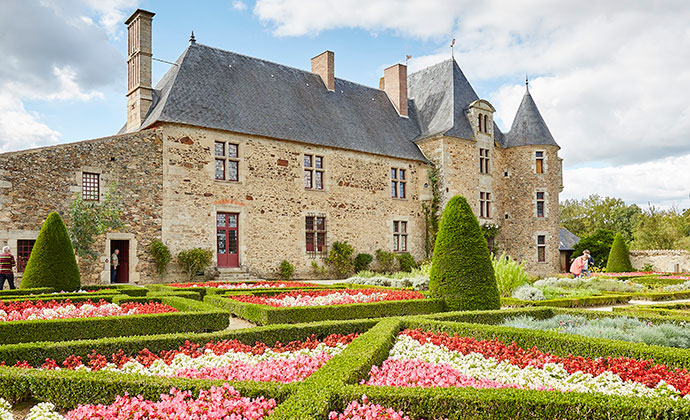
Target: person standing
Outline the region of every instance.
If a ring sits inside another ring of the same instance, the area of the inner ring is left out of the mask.
[[[583,271],[586,259],[585,254],[574,259],[572,263],[570,268],[570,272],[574,275],[575,278],[579,278],[581,275]]]
[[[14,282],[14,278],[13,269],[16,263],[14,258],[10,251],[10,246],[4,246],[0,255],[0,290],[4,289],[5,280],[7,280],[9,284],[10,289],[16,289]]]
[[[117,269],[119,265],[119,259],[118,257],[119,253],[119,249],[115,249],[112,255],[111,256],[111,283],[115,283],[117,273]]]
[[[583,253],[584,260],[583,275],[587,277],[591,275],[591,270],[594,265],[594,261],[592,256],[591,255],[589,250],[584,250]]]

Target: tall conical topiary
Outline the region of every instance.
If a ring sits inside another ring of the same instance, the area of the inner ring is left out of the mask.
[[[633,269],[629,255],[629,250],[621,233],[617,233],[614,238],[610,251],[606,267],[606,272],[631,272]]]
[[[436,239],[430,274],[429,288],[433,297],[444,298],[450,310],[479,310],[500,309],[500,298],[487,244],[478,222],[465,198],[461,196],[455,196],[447,204],[443,214]]]
[[[80,275],[71,241],[64,223],[57,212],[50,213],[42,226],[33,248],[21,281],[21,288],[52,287],[59,291],[72,291],[80,289]]]

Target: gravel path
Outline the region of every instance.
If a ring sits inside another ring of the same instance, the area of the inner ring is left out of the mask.
[[[639,305],[669,304],[680,303],[690,303],[690,299],[686,299],[682,300],[660,301],[638,300],[630,300],[627,304],[619,305],[615,305],[615,307],[627,307]],[[587,310],[602,311],[607,311],[612,312],[614,306],[602,306],[598,307],[590,307],[586,308]]]

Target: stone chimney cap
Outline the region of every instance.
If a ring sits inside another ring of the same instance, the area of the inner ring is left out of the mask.
[[[125,21],[125,25],[129,25],[129,23],[137,17],[137,16],[142,15],[152,18],[155,14],[155,13],[142,9],[138,9]]]

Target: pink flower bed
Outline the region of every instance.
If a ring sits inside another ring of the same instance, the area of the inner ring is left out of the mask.
[[[243,302],[278,307],[319,306],[337,305],[389,301],[420,299],[426,298],[420,292],[405,290],[362,289],[349,289],[345,290],[338,290],[298,291],[286,292],[271,296],[230,296],[229,298]]]
[[[59,301],[53,300],[49,301],[24,301],[0,302],[0,322],[24,321],[33,320],[45,320],[75,318],[82,318],[152,314],[177,312],[177,309],[165,304],[150,302],[145,303],[129,302],[119,305],[101,300],[97,302],[88,301],[82,302],[73,302],[69,300]]]
[[[69,420],[116,420],[120,419],[193,420],[221,420],[225,419],[242,420],[259,420],[271,414],[276,405],[276,400],[262,397],[252,399],[240,396],[238,392],[227,383],[220,387],[212,387],[208,391],[202,390],[198,398],[194,398],[190,391],[180,391],[172,388],[169,395],[161,395],[161,400],[157,402],[145,400],[140,396],[131,397],[126,394],[118,397],[112,405],[81,405],[68,413],[65,418]]]
[[[147,375],[183,377],[199,379],[220,379],[230,381],[268,381],[286,383],[304,380],[347,346],[358,335],[353,333],[348,335],[333,334],[320,341],[312,337],[304,341],[294,341],[284,345],[279,342],[271,348],[260,342],[253,346],[246,345],[237,340],[226,340],[218,342],[210,342],[203,346],[188,341],[176,350],[161,351],[158,355],[144,349],[135,357],[127,356],[121,350],[109,359],[100,354],[92,353],[86,362],[80,357],[71,355],[60,364],[49,358],[39,368],[49,370],[61,368],[75,370],[107,371],[125,373],[134,373]],[[32,368],[28,362],[16,362],[15,367]]]
[[[681,274],[683,275],[678,275],[660,276],[657,278],[661,279],[666,279],[685,280],[690,280],[690,275],[686,274]]]
[[[613,273],[602,272],[598,273],[594,273],[598,276],[622,277],[625,276],[637,276],[658,275],[662,275],[665,273],[661,272],[615,272]]]
[[[397,411],[391,408],[384,407],[378,404],[374,404],[369,402],[366,395],[363,395],[361,404],[357,401],[352,401],[346,408],[343,413],[340,413],[333,411],[329,413],[329,420],[412,420],[407,416],[401,411]]]
[[[204,288],[211,288],[211,287],[223,289],[248,289],[271,288],[302,288],[319,287],[320,285],[311,283],[286,281],[259,281],[255,282],[215,282],[185,283],[177,283],[169,284],[169,286],[179,288],[195,288],[199,287]]]

